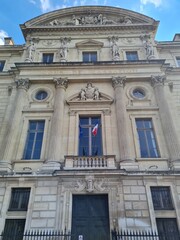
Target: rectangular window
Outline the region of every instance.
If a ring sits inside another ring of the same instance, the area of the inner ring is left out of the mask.
[[[0,61],[0,72],[2,72],[5,64],[5,61],[1,60]]]
[[[177,222],[175,218],[157,218],[156,220],[159,237],[159,240],[179,240],[180,238],[180,234],[178,228]]]
[[[177,65],[179,68],[180,66],[180,57],[176,57]]]
[[[3,240],[19,240],[23,239],[24,230],[25,224],[25,219],[6,219],[5,224],[3,235]]]
[[[29,199],[30,193],[30,188],[12,188],[11,197],[9,208],[9,211],[27,211]]]
[[[138,55],[137,51],[128,51],[130,52],[126,52],[126,59],[129,61],[134,61],[138,60]]]
[[[33,121],[29,121],[29,127],[26,142],[23,158],[26,159],[40,159],[42,145],[44,132],[44,128],[45,122],[44,120],[40,121],[39,121],[31,120]]]
[[[172,210],[174,209],[171,196],[170,187],[151,187],[151,192],[152,198],[154,209],[155,210]]]
[[[97,52],[83,52],[83,62],[97,62]]]
[[[158,148],[157,150],[157,145],[156,141],[153,127],[151,119],[136,119],[136,125],[138,134],[138,138],[140,147],[140,154],[142,158],[155,158],[159,157]]]
[[[101,121],[100,117],[80,117],[79,122],[79,156],[102,156],[102,145],[101,126]]]
[[[52,63],[53,61],[54,54],[52,53],[44,53],[43,56],[43,63]]]

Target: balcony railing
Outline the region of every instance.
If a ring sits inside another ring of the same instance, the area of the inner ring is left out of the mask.
[[[68,170],[79,169],[116,169],[115,160],[115,156],[113,155],[107,155],[105,156],[87,156],[89,157],[81,156],[65,156],[65,165],[64,169]]]

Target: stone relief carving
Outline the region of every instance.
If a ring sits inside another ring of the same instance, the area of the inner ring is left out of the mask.
[[[67,60],[67,55],[68,51],[67,44],[72,40],[69,38],[63,37],[65,38],[60,38],[60,44],[59,53],[60,61],[62,62],[66,62]]]
[[[35,57],[35,52],[36,50],[34,42],[31,40],[30,41],[30,42],[28,46],[27,47],[27,58],[24,60],[27,62],[33,62]]]
[[[55,40],[54,40],[48,39],[50,40],[43,40],[42,43],[44,46],[49,46],[49,47],[57,45],[59,41]]]
[[[105,181],[104,179],[100,180],[96,180],[95,181],[94,176],[90,175],[92,176],[88,176],[83,180],[77,180],[76,184],[75,185],[75,189],[78,193],[79,192],[86,190],[88,192],[94,192],[95,190],[100,191],[105,191],[107,187],[105,185]]]
[[[140,37],[143,43],[145,50],[147,59],[151,59],[155,58],[154,53],[154,49],[151,38],[150,39],[150,35],[144,35]]]
[[[55,78],[54,81],[56,87],[62,87],[66,89],[68,86],[69,81],[68,80],[67,78]]]
[[[92,87],[92,83],[87,83],[87,86],[84,88],[82,88],[79,94],[79,100],[100,100],[100,93],[98,89],[99,88],[97,88],[93,86]]]
[[[166,76],[165,75],[159,76],[161,75],[155,76],[152,75],[151,78],[151,82],[152,86],[160,85],[164,85],[165,79],[166,81]]]
[[[113,61],[117,61],[120,60],[120,51],[119,47],[117,43],[118,39],[118,37],[114,36],[110,37],[109,38],[110,45],[111,47],[112,59]]]
[[[124,16],[117,19],[111,19],[101,13],[97,14],[92,14],[91,12],[84,15],[78,16],[72,15],[71,19],[65,20],[59,19],[55,19],[49,22],[47,25],[56,26],[62,26],[75,25],[73,26],[80,25],[108,25],[127,24],[132,24],[133,22],[132,18],[128,16]]]
[[[20,88],[23,89],[28,90],[30,86],[30,82],[28,78],[24,79],[19,79],[15,81],[16,85],[16,87],[20,89]]]
[[[121,77],[122,76],[118,76],[116,77],[112,77],[112,84],[113,88],[120,87],[124,87],[126,79],[126,77],[125,76]]]

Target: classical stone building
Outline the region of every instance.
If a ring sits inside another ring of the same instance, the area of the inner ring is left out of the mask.
[[[155,40],[159,22],[147,16],[120,8],[96,6],[63,9],[44,14],[20,25],[25,41],[24,45],[16,45],[11,38],[5,38],[5,45],[0,46],[0,210],[0,231],[21,232],[32,229],[36,230],[69,229],[75,235],[75,239],[95,240],[111,240],[110,229],[157,230],[162,239],[179,239],[177,233],[180,226],[180,86],[180,35],[176,34],[173,40],[160,42]]]

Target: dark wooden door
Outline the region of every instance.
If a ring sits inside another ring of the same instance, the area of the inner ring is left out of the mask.
[[[73,195],[73,199],[72,220],[72,233],[74,236],[73,240],[109,240],[110,238],[109,221],[108,200],[108,195],[103,194],[105,195]],[[83,236],[83,239],[82,237],[78,236]]]

